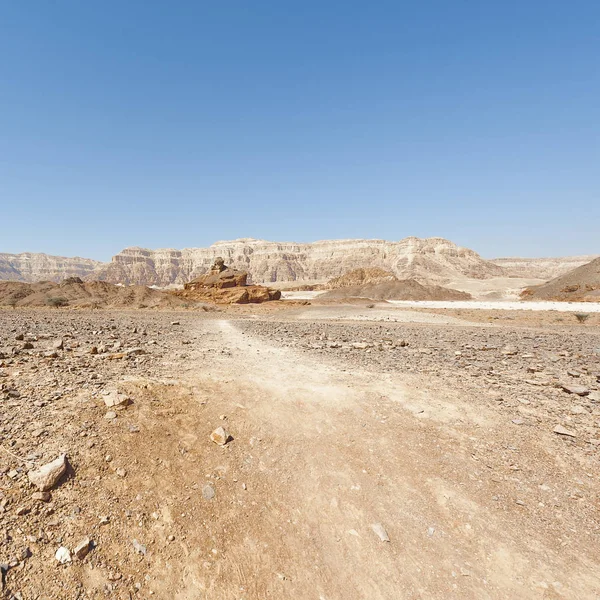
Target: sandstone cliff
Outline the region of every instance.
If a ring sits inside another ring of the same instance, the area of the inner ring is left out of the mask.
[[[576,256],[552,258],[520,258],[516,257],[491,259],[491,262],[505,269],[507,276],[548,280],[561,276],[578,267],[588,263],[597,257],[597,255],[585,255],[583,256]]]
[[[287,281],[324,281],[357,268],[379,267],[391,271],[399,278],[441,283],[447,280],[463,277],[482,279],[505,274],[503,268],[483,259],[475,252],[441,238],[422,239],[411,237],[395,242],[376,240],[333,240],[302,244],[273,242],[251,239],[243,239],[216,243],[207,248],[149,250],[141,248],[127,248],[115,256],[110,263],[100,268],[88,277],[113,282],[163,286],[182,284],[208,271],[217,256],[222,256],[232,268],[247,271],[252,283],[265,283]]]
[[[78,257],[70,258],[48,255],[40,253],[28,253],[14,254],[0,253],[0,280],[6,280],[32,282],[47,280],[57,282],[69,277],[85,277],[104,264],[98,261]]]

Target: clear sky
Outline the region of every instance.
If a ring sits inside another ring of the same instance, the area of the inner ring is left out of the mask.
[[[38,251],[106,260],[125,246],[193,247],[242,236],[294,242],[354,237],[396,240],[410,235],[447,237],[486,256],[543,256],[600,253],[600,2],[596,0],[422,0],[418,1],[288,0],[157,1],[151,0],[3,0],[0,7],[0,252]]]

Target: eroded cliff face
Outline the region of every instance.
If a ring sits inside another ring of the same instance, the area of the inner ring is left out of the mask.
[[[599,256],[597,255],[585,255],[578,256],[551,258],[521,258],[517,257],[492,259],[491,262],[505,269],[508,276],[515,277],[527,277],[548,280],[561,276],[572,270],[590,262]]]
[[[28,253],[14,254],[0,253],[0,280],[7,280],[28,282],[47,281],[58,282],[68,277],[79,277],[83,278],[89,275],[97,268],[104,264],[98,261],[77,257],[71,258],[47,255],[42,253]]]
[[[253,284],[292,281],[324,281],[360,267],[379,267],[391,271],[399,278],[413,278],[421,281],[441,283],[458,277],[485,278],[504,275],[504,269],[483,259],[475,252],[441,238],[422,239],[411,237],[397,242],[378,240],[331,240],[304,244],[271,242],[251,239],[218,242],[206,248],[148,250],[141,248],[127,248],[112,258],[112,262],[99,268],[89,277],[116,283],[167,286],[171,284],[182,284],[208,271],[217,256],[221,256],[232,268],[247,271]]]

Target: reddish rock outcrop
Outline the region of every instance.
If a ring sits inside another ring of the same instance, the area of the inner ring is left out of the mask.
[[[247,285],[247,272],[235,270],[227,267],[221,257],[217,257],[209,272],[200,276],[185,284],[183,291],[174,292],[180,297],[197,300],[210,301],[223,304],[236,304],[259,303],[281,299],[281,292],[267,287],[255,285]]]

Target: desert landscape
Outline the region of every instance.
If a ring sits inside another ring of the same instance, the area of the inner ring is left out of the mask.
[[[598,449],[600,445],[600,258],[487,260],[446,240],[409,238],[397,243],[362,240],[320,243],[307,247],[242,240],[196,251],[125,251],[106,266],[81,259],[3,255],[0,289],[0,495],[2,591],[13,599],[132,598],[277,598],[592,599],[600,596]]]

